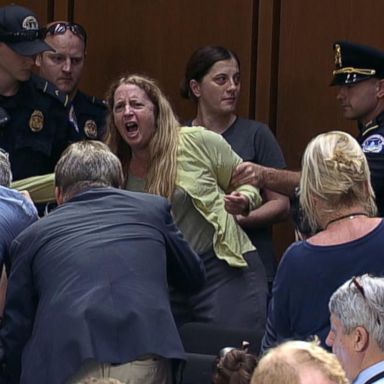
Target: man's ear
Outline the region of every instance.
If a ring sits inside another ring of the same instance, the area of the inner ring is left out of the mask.
[[[353,332],[353,336],[354,348],[356,352],[361,352],[367,349],[369,342],[369,335],[367,331],[364,327],[360,326],[358,326]]]
[[[189,85],[191,91],[196,98],[199,98],[201,94],[200,89],[200,85],[195,79],[191,79],[193,80],[190,80]]]
[[[42,54],[40,53],[41,54],[37,54],[35,58],[35,65],[38,67],[42,66],[41,65],[42,58]]]
[[[64,203],[63,192],[62,193],[62,188],[58,187],[55,187],[55,198],[58,205],[60,205]]]
[[[380,79],[377,84],[377,96],[380,98],[384,98],[384,79]]]

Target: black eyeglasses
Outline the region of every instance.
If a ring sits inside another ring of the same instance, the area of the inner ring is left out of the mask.
[[[362,296],[369,307],[371,307],[370,303],[365,294],[365,292],[364,288],[360,282],[358,281],[357,277],[353,276],[351,280],[350,285],[353,284]],[[379,325],[381,325],[381,322],[379,317],[377,314],[376,320]]]
[[[363,287],[354,275],[351,280],[351,284],[353,283],[357,290],[360,292],[364,299],[366,299],[365,292]]]
[[[68,30],[70,30],[73,34],[77,36],[83,40],[85,45],[86,45],[87,39],[87,34],[84,28],[80,25],[76,23],[64,22],[57,22],[44,29],[44,37],[48,35],[49,34],[54,35],[58,35],[63,34]]]

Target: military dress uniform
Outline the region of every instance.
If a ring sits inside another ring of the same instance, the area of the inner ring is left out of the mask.
[[[345,41],[338,41],[334,43],[335,63],[331,85],[348,86],[352,86],[357,83],[373,78],[384,79],[384,53],[373,48]],[[359,134],[356,138],[366,156],[368,162],[371,175],[371,181],[376,197],[376,202],[378,209],[378,216],[384,217],[384,111],[383,111],[366,125],[358,121]]]
[[[74,128],[71,132],[71,140],[73,142],[86,139],[99,140],[103,138],[105,131],[105,122],[107,110],[105,102],[95,97],[90,96],[78,90],[72,102],[70,109],[70,120],[72,123]]]
[[[71,126],[68,116],[68,96],[60,91],[53,85],[40,77],[33,75],[28,81],[20,83],[20,87],[16,95],[9,97],[0,95],[0,105],[3,113],[3,117],[0,122],[0,147],[9,153],[12,171],[14,180],[54,172],[54,167],[62,152],[68,146]]]

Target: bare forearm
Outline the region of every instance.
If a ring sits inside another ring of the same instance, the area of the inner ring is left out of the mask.
[[[295,188],[299,185],[300,177],[300,173],[298,172],[281,169],[278,169],[266,167],[250,162],[243,162],[237,166],[232,175],[231,184],[232,188],[235,188],[240,185],[245,184],[251,184],[261,189],[266,188],[288,196],[293,196]]]
[[[291,197],[294,195],[295,189],[299,184],[300,180],[300,172],[291,171],[287,170],[263,167],[262,171],[263,175],[262,177],[263,187],[280,193]]]
[[[289,216],[290,206],[288,197],[268,190],[265,194],[263,193],[265,201],[263,205],[249,213],[249,216],[238,216],[237,220],[242,227],[247,228],[257,228],[262,227],[269,226],[281,221],[285,220]]]

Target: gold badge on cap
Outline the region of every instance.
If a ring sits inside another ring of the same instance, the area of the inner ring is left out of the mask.
[[[342,61],[341,52],[341,48],[339,44],[336,44],[335,47],[335,65],[340,68],[342,67]]]
[[[96,139],[97,137],[97,125],[95,121],[93,120],[87,120],[85,123],[84,127],[84,131],[87,137],[91,139]]]
[[[42,112],[38,110],[34,110],[29,120],[29,126],[32,132],[38,132],[42,130],[44,123],[44,116]]]

